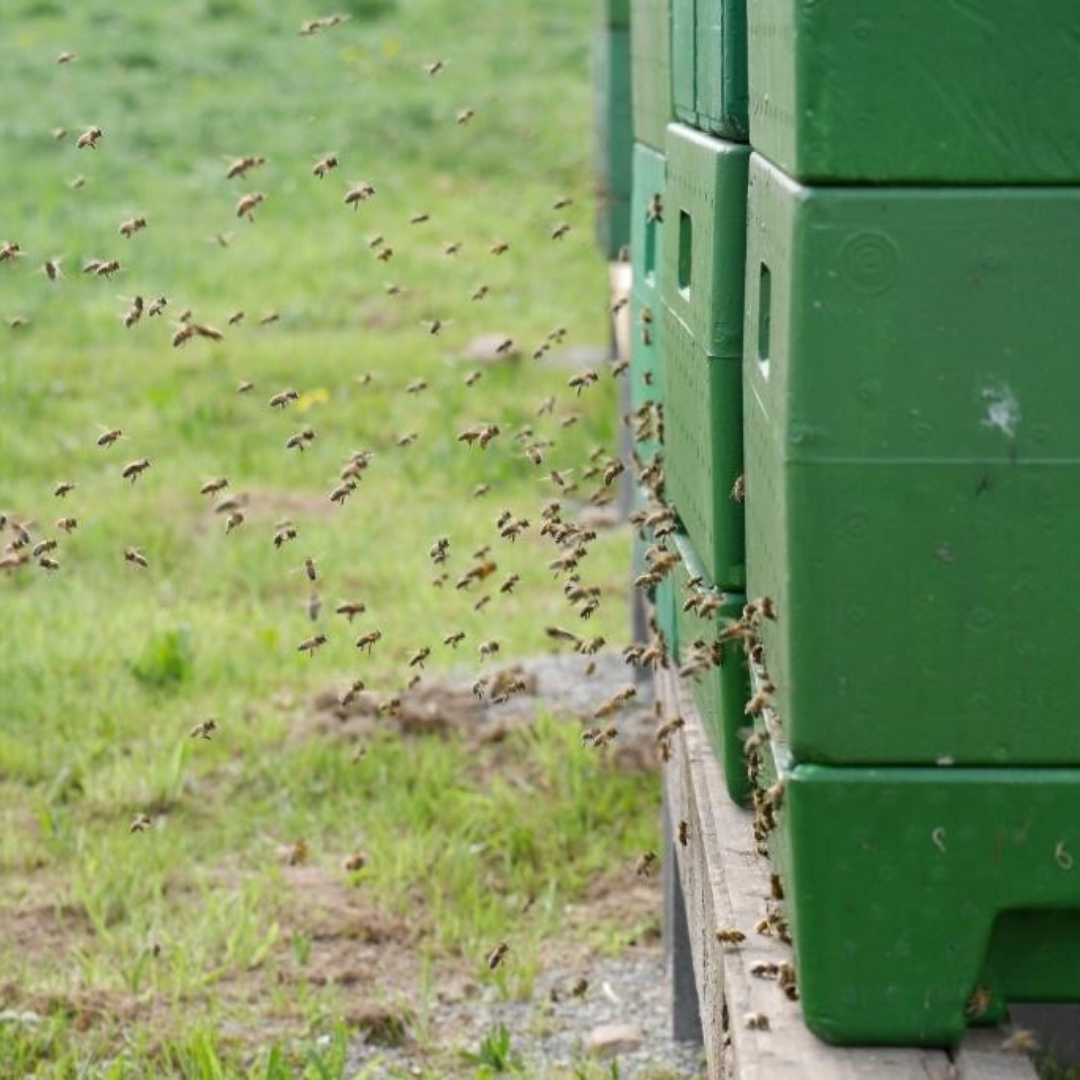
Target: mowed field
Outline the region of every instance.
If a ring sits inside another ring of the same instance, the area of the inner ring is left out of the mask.
[[[580,744],[580,723],[545,716],[490,745],[463,730],[404,737],[389,715],[354,746],[310,724],[313,696],[360,679],[380,695],[397,695],[416,672],[432,683],[455,664],[466,679],[552,645],[543,628],[556,623],[619,648],[627,641],[627,527],[604,528],[580,567],[583,584],[602,588],[599,610],[583,622],[548,565],[559,550],[538,532],[552,467],[578,482],[563,517],[602,484],[583,475],[597,446],[602,466],[619,450],[618,381],[604,364],[580,397],[566,383],[579,369],[532,351],[561,326],[567,347],[607,344],[607,270],[592,245],[590,45],[595,27],[593,5],[575,0],[345,0],[343,24],[300,37],[301,20],[324,13],[292,0],[177,0],[168,4],[10,0],[0,10],[0,236],[24,252],[0,264],[0,510],[57,545],[53,572],[34,561],[0,576],[0,1077],[339,1076],[357,1033],[401,1020],[431,1077],[496,1068],[461,1064],[425,1024],[425,1008],[448,979],[525,997],[551,956],[614,950],[643,929],[614,898],[636,887],[635,858],[656,845],[657,778]],[[244,500],[244,522],[230,533],[199,485],[221,475]],[[513,337],[520,360],[488,365],[454,359],[480,334]],[[328,499],[348,454],[373,452],[356,491],[341,508]],[[499,569],[477,588],[453,588],[487,544]],[[123,326],[133,296],[169,298],[164,315]],[[170,344],[182,311],[225,335]],[[460,430],[487,422],[501,431],[486,451],[457,442]],[[494,522],[504,509],[531,522],[515,542],[500,537]],[[251,153],[268,159],[242,179],[226,180],[228,160]],[[113,277],[81,273],[90,258],[121,260]],[[343,197],[361,179],[376,189],[354,212]],[[264,193],[252,223],[235,215],[237,199]],[[303,452],[285,449],[286,438],[309,425],[317,435]],[[93,124],[105,132],[96,149],[76,149],[76,136]],[[451,540],[447,564],[434,566],[428,551],[440,535]],[[269,396],[290,387],[301,396],[284,411],[269,408]],[[351,624],[333,610],[345,598],[367,605]],[[570,919],[567,908],[599,896],[593,918]],[[284,518],[298,537],[277,550],[271,537]],[[151,461],[134,485],[120,477],[127,461]],[[328,152],[341,164],[321,181],[311,167]],[[512,949],[494,973],[485,958],[500,940]],[[529,462],[523,444],[547,439],[542,466]],[[297,645],[319,632],[328,640],[309,660]],[[136,215],[148,226],[125,240],[117,227]],[[383,635],[368,655],[354,641],[375,628]],[[188,734],[209,717],[218,725],[209,741]],[[50,282],[41,265],[60,257],[64,277]],[[498,641],[498,658],[480,663],[478,645]],[[421,671],[406,664],[424,646],[432,651]],[[100,448],[101,431],[119,428],[124,438]],[[53,526],[64,515],[79,521],[69,536]],[[128,547],[143,552],[145,570],[124,559]],[[457,630],[467,635],[457,651],[441,642]],[[52,493],[61,480],[78,485],[63,500]],[[497,588],[513,572],[521,579],[510,595]]]

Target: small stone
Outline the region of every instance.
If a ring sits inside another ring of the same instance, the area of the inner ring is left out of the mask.
[[[603,1059],[611,1058],[636,1051],[644,1045],[644,1037],[640,1029],[632,1024],[615,1023],[598,1026],[591,1031],[585,1041],[585,1050],[591,1056]]]

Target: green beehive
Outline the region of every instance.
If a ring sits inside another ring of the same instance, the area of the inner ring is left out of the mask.
[[[1080,429],[1074,407],[1080,396],[1080,311],[1074,293],[1080,267],[1080,190],[1025,188],[802,188],[755,154],[750,171],[744,372],[748,593],[774,599],[778,618],[762,625],[769,674],[793,754],[801,761],[849,764],[928,764],[944,761],[973,765],[1080,764],[1080,726],[1064,720],[1080,711],[1080,684],[1071,678],[1072,638],[1055,625],[1067,599],[1080,595]],[[669,420],[669,461],[676,442]]]
[[[632,129],[632,99],[628,27],[605,27],[599,31],[595,64],[595,110],[597,191],[598,203],[597,234],[598,244],[607,258],[614,259],[630,241],[629,233],[633,138]]]
[[[633,0],[631,23],[631,62],[633,89],[633,123],[635,140],[659,151],[664,149],[666,127],[673,117],[671,82],[671,0]]]
[[[748,137],[747,23],[746,0],[672,0],[672,43],[673,103],[676,117],[689,125],[734,141],[746,141]]]
[[[681,125],[670,125],[668,133],[668,177],[661,268],[663,315],[665,422],[665,474],[668,494],[711,580],[723,589],[739,589],[745,584],[742,508],[730,495],[742,470],[741,373],[743,285],[745,270],[746,172],[750,152],[746,146],[723,142]]]
[[[1077,183],[1080,176],[1080,10],[1074,0],[1038,0],[1037,4],[1002,0],[912,0],[906,3],[869,3],[865,0],[757,0],[749,8],[750,112],[751,140],[756,150],[799,179],[821,182]]]
[[[720,763],[726,787],[732,799],[739,803],[748,802],[751,792],[743,746],[753,727],[744,710],[749,698],[749,679],[745,652],[740,639],[720,641],[722,633],[740,619],[747,599],[743,593],[724,593],[712,586],[688,538],[682,533],[675,538],[681,561],[674,573],[673,589],[677,629],[677,657],[684,670],[698,711]],[[710,649],[719,642],[720,663],[716,666],[708,659]],[[690,587],[698,579],[701,583]]]
[[[631,27],[631,0],[601,0],[600,6],[603,25],[611,27],[624,28]]]
[[[672,575],[668,573],[656,587],[653,599],[653,613],[657,628],[664,637],[669,658],[677,656],[679,644],[677,616],[678,609],[675,584]]]
[[[631,365],[630,374],[631,406],[635,414],[648,402],[663,402],[661,359],[661,306],[659,280],[659,265],[664,216],[663,211],[666,183],[666,159],[663,155],[639,143],[634,150],[631,231],[632,288],[631,295]],[[636,450],[643,461],[651,458],[660,446],[655,438],[636,443]]]
[[[1080,989],[1080,769],[837,767],[795,763],[772,725],[772,738],[751,756],[759,764],[756,820],[780,877],[785,896],[782,909],[793,937],[798,991],[809,1029],[833,1043],[951,1045],[960,1040],[967,1024],[1003,1020],[1006,1002],[1077,1001]]]

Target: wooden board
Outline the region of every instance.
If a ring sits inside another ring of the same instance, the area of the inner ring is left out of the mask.
[[[726,793],[719,770],[689,693],[677,675],[660,671],[655,685],[667,719],[681,714],[686,725],[672,741],[672,756],[665,768],[666,797],[675,829],[682,820],[690,825],[687,845],[674,844],[684,897],[710,1080],[978,1080],[1037,1080],[1034,1068],[1026,1058],[1000,1049],[1005,1033],[997,1029],[973,1032],[958,1053],[914,1048],[841,1048],[823,1043],[806,1028],[799,1003],[788,1000],[775,981],[751,976],[750,967],[758,961],[791,962],[791,949],[777,939],[755,933],[754,926],[765,913],[770,889],[770,863],[756,852],[752,836],[752,813],[733,804]],[[723,947],[716,938],[718,929],[740,929],[747,937],[738,948]],[[768,1017],[768,1030],[749,1029],[744,1019],[753,1012]]]

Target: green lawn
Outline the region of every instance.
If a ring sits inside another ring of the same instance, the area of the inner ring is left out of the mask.
[[[537,530],[548,468],[583,470],[594,445],[617,451],[617,384],[607,373],[578,399],[566,384],[572,371],[529,356],[555,327],[566,326],[568,344],[606,343],[606,269],[592,247],[589,51],[594,12],[578,0],[344,0],[350,21],[304,38],[300,21],[321,13],[293,0],[175,0],[169,4],[11,0],[0,14],[0,240],[18,241],[25,254],[0,264],[0,508],[59,543],[55,574],[33,564],[0,577],[0,1003],[2,1076],[324,1076],[308,1053],[321,1035],[350,1032],[350,990],[309,976],[321,939],[307,917],[318,897],[330,895],[406,930],[416,965],[413,1010],[445,970],[527,994],[550,941],[568,932],[597,947],[616,946],[626,931],[615,924],[566,930],[563,906],[604,877],[632,876],[634,854],[655,844],[655,778],[623,774],[581,747],[574,725],[545,720],[501,746],[475,749],[468,738],[374,736],[363,761],[328,739],[295,737],[312,693],[357,677],[387,694],[403,688],[409,656],[430,645],[426,676],[476,658],[480,641],[498,639],[503,659],[547,648],[543,627],[554,620],[621,645],[626,633],[626,529],[603,532],[580,570],[605,596],[594,619],[580,623],[546,565],[557,551]],[[502,578],[516,571],[522,584],[480,612],[452,583],[490,543]],[[511,335],[524,351],[520,363],[487,366],[471,389],[454,354],[481,333]],[[219,474],[250,498],[244,523],[229,536],[198,486]],[[325,646],[309,661],[296,647],[312,633],[303,557],[317,557]],[[358,489],[342,509],[327,499],[347,454],[362,447],[375,453]],[[174,321],[185,307],[226,336],[171,347]],[[133,295],[169,298],[166,314],[125,330],[122,318]],[[428,549],[438,535],[451,537],[448,586],[434,589]],[[526,424],[555,441],[540,469],[512,435]],[[455,441],[462,427],[496,421],[503,432],[486,452]],[[516,544],[499,539],[494,520],[505,507],[533,522]],[[227,160],[250,153],[269,160],[242,180],[225,180]],[[483,957],[500,938],[513,942],[513,962],[491,976]],[[282,865],[277,848],[304,839],[310,852],[303,872]],[[251,190],[267,195],[252,224],[235,216],[235,202]],[[332,611],[342,598],[361,597],[369,610],[351,626]],[[366,179],[377,192],[354,212],[343,203],[347,188]],[[280,518],[294,521],[299,539],[276,551],[270,537]],[[284,449],[287,436],[310,424],[318,436],[303,454]],[[89,258],[122,260],[112,279],[79,272]],[[119,476],[123,464],[146,456],[152,465],[133,487]],[[302,399],[282,412],[267,407],[270,395],[292,386]],[[105,131],[97,149],[76,150],[75,136],[93,124]],[[354,637],[376,627],[383,635],[369,657],[356,652]],[[191,740],[188,730],[211,715],[219,725],[213,741]],[[310,170],[329,151],[342,164],[320,182]],[[119,223],[140,214],[149,227],[123,240]],[[367,241],[380,233],[395,254],[381,263]],[[59,255],[65,277],[50,283],[40,267]],[[111,449],[95,445],[103,427],[125,432]],[[440,642],[457,628],[469,636],[456,654]],[[369,860],[357,873],[340,866],[359,847]],[[127,547],[141,548],[148,570],[124,561]],[[64,514],[80,523],[69,537],[52,526]],[[539,401],[554,394],[554,415],[536,417]],[[62,501],[52,491],[62,479],[79,485]],[[128,832],[137,814],[152,818],[147,832]],[[549,233],[562,220],[573,229],[557,243]],[[414,397],[404,387],[421,377],[429,389]]]

